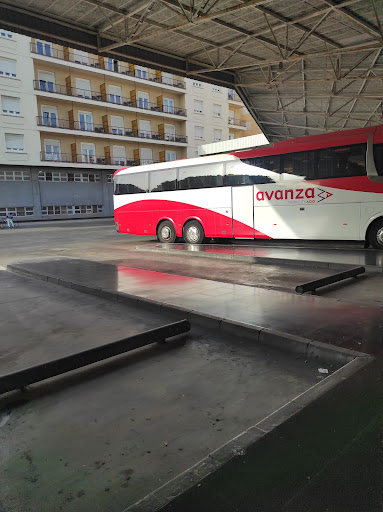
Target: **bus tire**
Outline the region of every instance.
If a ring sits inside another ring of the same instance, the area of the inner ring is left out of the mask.
[[[376,220],[372,225],[369,230],[368,237],[368,242],[369,240],[371,246],[375,249],[379,249],[383,250],[383,218],[381,218]]]
[[[166,220],[160,223],[157,229],[157,238],[159,242],[164,243],[174,243],[176,239],[176,233],[175,229],[173,225],[170,221]]]
[[[203,228],[199,222],[195,220],[193,220],[186,223],[183,229],[183,237],[186,243],[193,244],[200,244],[204,242],[205,236]]]

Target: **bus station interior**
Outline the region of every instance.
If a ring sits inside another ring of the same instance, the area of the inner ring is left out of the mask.
[[[5,512],[187,512],[191,511],[383,512],[383,296],[383,252],[353,241],[245,240],[209,240],[200,245],[161,244],[154,238],[116,232],[113,215],[111,169],[89,170],[94,177],[92,205],[103,204],[102,218],[21,223],[18,229],[0,230],[0,511]],[[40,0],[0,1],[1,28],[132,63],[233,88],[271,143],[295,137],[382,124],[383,66],[383,5],[373,0],[267,1],[228,0],[208,1],[63,0],[57,3]],[[360,275],[318,288],[312,293],[297,293],[297,287],[359,266],[365,270]],[[36,180],[24,183],[37,204],[59,185],[41,180],[38,168],[28,169]],[[150,342],[153,332],[186,321],[185,333]],[[122,354],[96,357],[119,339],[129,346]],[[94,364],[83,363],[91,351],[96,354]],[[134,339],[147,336],[149,342],[134,346]],[[77,358],[69,372],[65,363],[70,357]],[[76,194],[74,177],[67,193]],[[55,368],[49,378],[43,376],[48,368]]]

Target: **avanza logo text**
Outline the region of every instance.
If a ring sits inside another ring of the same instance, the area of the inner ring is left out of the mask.
[[[258,191],[256,194],[256,200],[259,201],[272,200],[273,198],[277,200],[293,200],[316,199],[315,189],[318,191],[317,197],[319,198],[318,202],[322,201],[333,195],[333,194],[319,188],[316,189],[312,188],[308,188],[304,189],[295,189],[264,191]]]

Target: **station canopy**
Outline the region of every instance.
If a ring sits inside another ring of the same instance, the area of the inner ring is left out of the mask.
[[[90,52],[235,89],[258,124],[270,141],[383,123],[383,0],[377,0],[148,0],[0,0],[0,27]]]

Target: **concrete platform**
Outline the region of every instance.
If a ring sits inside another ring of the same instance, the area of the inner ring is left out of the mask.
[[[0,472],[2,476],[0,491],[0,509],[9,512],[90,512],[155,511],[233,458],[242,456],[248,447],[304,408],[310,402],[368,363],[369,359],[358,354],[342,367],[342,362],[328,361],[329,376],[325,378],[318,370],[318,359],[312,356],[306,360],[261,344],[239,332],[227,336],[194,328],[187,339],[165,346],[151,346],[103,363],[31,386],[26,393],[10,393],[0,399]],[[82,294],[72,289],[0,271],[1,374],[10,372],[120,338],[171,321],[171,311],[149,311],[140,305],[124,304]],[[115,283],[120,272],[126,285],[127,280],[121,269],[115,269],[114,278],[89,264],[83,269],[84,262],[57,260],[48,268],[78,278],[82,274],[90,276],[99,285],[111,277]],[[149,272],[133,280],[147,286],[152,280]],[[162,276],[162,284],[166,288],[167,276]]]
[[[135,246],[137,250],[162,254],[181,254],[185,256],[232,260],[249,263],[305,266],[312,267],[334,269],[343,269],[349,266],[365,266],[367,272],[378,273],[383,272],[383,251],[359,248],[327,248],[320,246],[316,248],[313,242],[310,247],[280,247],[269,244],[261,246],[257,244],[250,245],[218,244],[205,244],[201,245],[148,243]]]
[[[323,299],[312,295],[304,296],[266,289],[132,268],[112,263],[102,263],[77,259],[57,258],[58,259],[18,263],[7,266],[12,271],[72,288],[115,301],[140,304],[155,312],[170,314],[177,319],[187,317],[210,328],[227,330],[227,323],[240,323],[245,330],[250,329],[260,342],[275,343],[279,348],[291,350],[292,344],[300,354],[306,354],[306,347],[311,343],[326,343],[322,350],[326,352],[333,347],[367,353],[373,355],[381,352],[383,344],[382,308],[350,304],[331,299]],[[291,343],[290,336],[301,338],[299,343]]]

